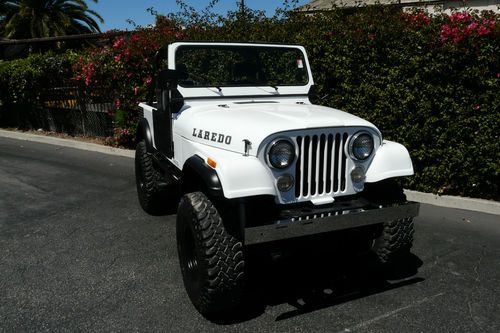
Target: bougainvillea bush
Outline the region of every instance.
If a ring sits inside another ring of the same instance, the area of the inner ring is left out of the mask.
[[[110,46],[90,48],[72,59],[72,79],[88,87],[99,84],[114,103],[114,107],[109,111],[114,120],[115,129],[111,144],[132,146],[137,118],[137,103],[148,99],[153,78],[152,63],[155,51],[161,46],[175,40],[263,41],[300,44],[306,47],[320,98],[319,103],[351,112],[375,123],[387,139],[403,143],[409,149],[417,174],[407,179],[406,187],[429,192],[499,199],[500,171],[500,147],[499,143],[500,113],[500,16],[491,12],[476,13],[462,12],[430,16],[423,11],[405,12],[388,7],[372,6],[349,12],[339,9],[308,16],[295,11],[280,11],[273,17],[268,18],[260,12],[230,13],[223,16],[186,10],[179,15],[158,16],[156,27],[142,28],[114,39]],[[333,85],[326,85],[327,78]]]
[[[78,81],[90,89],[95,85],[99,85],[109,96],[113,101],[114,108],[108,111],[112,117],[114,126],[114,135],[108,142],[113,145],[130,146],[134,144],[138,105],[141,101],[145,101],[150,96],[153,79],[153,65],[155,52],[162,46],[176,39],[182,38],[182,31],[171,24],[162,24],[153,29],[138,29],[132,33],[116,37],[110,45],[92,48],[81,54],[73,65],[73,80]]]

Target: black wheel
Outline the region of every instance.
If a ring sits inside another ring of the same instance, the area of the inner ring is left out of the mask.
[[[383,225],[379,233],[373,243],[372,250],[377,256],[380,263],[387,265],[397,264],[399,260],[405,258],[410,252],[413,242],[414,227],[413,222],[413,218],[405,218],[392,221],[386,221]],[[386,206],[394,205],[406,202],[406,197],[401,186],[393,179],[389,179],[380,182],[368,185],[368,197],[371,197],[372,202]]]
[[[137,191],[140,204],[144,211],[153,215],[157,215],[161,213],[163,208],[161,207],[166,203],[161,200],[165,197],[159,187],[159,184],[162,178],[160,172],[154,168],[152,157],[150,155],[147,151],[145,140],[141,140],[136,146],[135,159],[135,170]]]
[[[188,296],[197,310],[204,316],[208,318],[220,318],[234,310],[242,302],[245,280],[245,265],[242,241],[228,233],[216,208],[202,192],[195,192],[184,195],[179,205],[177,216],[177,244],[180,264],[184,283]]]

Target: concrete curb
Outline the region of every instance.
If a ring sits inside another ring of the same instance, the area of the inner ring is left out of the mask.
[[[433,193],[426,193],[404,189],[408,200],[428,204],[430,204],[442,207],[452,208],[468,210],[491,214],[500,215],[500,202],[489,200],[454,196],[431,194]]]
[[[492,214],[500,215],[500,202],[488,200],[444,195],[442,196],[410,190],[404,190],[408,200],[444,207],[475,211]],[[0,129],[0,137],[12,138],[14,139],[44,143],[79,149],[132,158],[134,157],[134,151],[130,150],[104,146],[97,144],[90,143],[67,139],[56,138],[47,136],[11,131]]]
[[[110,147],[97,144],[84,142],[68,139],[57,138],[48,136],[4,130],[0,129],[0,137],[11,138],[21,140],[37,142],[61,146],[78,149],[120,156],[129,157],[134,157],[135,152],[131,150]]]

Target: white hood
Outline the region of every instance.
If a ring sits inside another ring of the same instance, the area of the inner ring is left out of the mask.
[[[268,136],[275,133],[301,129],[323,128],[330,127],[349,127],[353,126],[370,127],[378,131],[374,125],[369,122],[351,114],[338,110],[322,106],[306,104],[260,103],[235,103],[207,105],[189,107],[178,114],[174,123],[176,133],[190,140],[216,147],[244,154],[244,140],[249,140],[251,144],[250,154],[256,156],[259,145]]]

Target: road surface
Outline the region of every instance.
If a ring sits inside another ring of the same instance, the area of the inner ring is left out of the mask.
[[[211,323],[198,314],[189,301],[182,284],[175,243],[175,215],[151,217],[140,209],[136,197],[132,159],[38,143],[0,138],[0,331],[111,331],[218,332],[500,332],[500,216],[424,205],[416,221],[415,243],[406,266],[390,275],[382,276],[369,265],[369,258],[347,258],[341,249],[332,253],[322,252],[305,245],[295,253],[273,261],[257,251],[250,261],[253,300],[242,316],[223,323]]]

